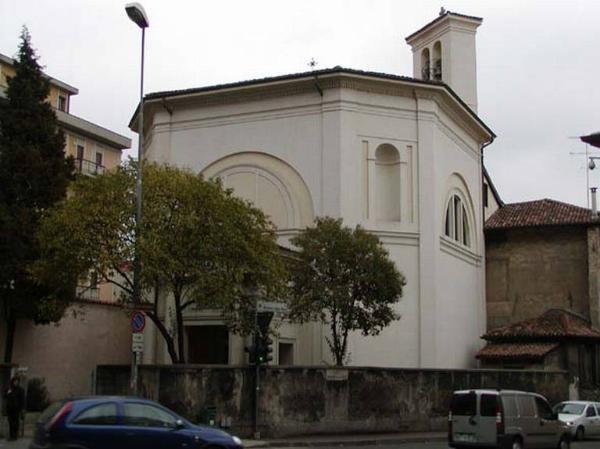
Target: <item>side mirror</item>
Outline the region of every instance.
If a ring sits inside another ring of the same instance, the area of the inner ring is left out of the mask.
[[[175,429],[178,430],[185,428],[184,422],[180,419],[177,419],[175,423]]]
[[[551,420],[558,420],[558,413],[556,412],[552,412],[551,416]]]

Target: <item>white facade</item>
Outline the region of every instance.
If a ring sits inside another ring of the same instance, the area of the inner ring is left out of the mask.
[[[398,367],[464,368],[474,365],[480,335],[486,331],[485,322],[481,146],[492,139],[493,133],[445,86],[407,78],[337,68],[215,88],[149,95],[144,109],[147,126],[146,158],[192,169],[209,177],[218,176],[240,196],[250,199],[272,217],[284,246],[299,229],[311,224],[316,216],[342,217],[346,226],[359,224],[378,236],[407,280],[404,295],[396,307],[401,317],[376,337],[352,336],[349,346],[350,364]],[[319,364],[331,362],[324,337],[325,330],[315,324],[303,326],[282,326],[279,341],[293,346],[294,364]],[[229,363],[244,363],[243,339],[230,336]],[[218,318],[201,311],[187,316],[187,325],[211,323]],[[146,361],[168,361],[159,343]],[[446,221],[448,205],[457,202],[449,216],[453,220],[450,233]]]

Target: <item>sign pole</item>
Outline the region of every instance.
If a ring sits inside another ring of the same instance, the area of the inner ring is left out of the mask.
[[[132,313],[131,317],[132,339],[132,356],[131,373],[130,386],[132,395],[136,396],[138,395],[139,359],[139,355],[143,353],[144,343],[144,334],[142,333],[145,327],[146,322],[144,312],[136,310]]]
[[[260,368],[256,352],[255,353],[255,380],[254,403],[255,408],[254,411],[254,438],[258,441],[260,438],[260,433],[258,430],[259,402],[260,380]],[[258,295],[255,304],[255,319],[254,328],[255,326],[254,335],[254,346],[256,351],[258,340],[257,334],[258,330]]]

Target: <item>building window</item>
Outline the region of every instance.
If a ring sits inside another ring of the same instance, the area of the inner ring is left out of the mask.
[[[79,162],[80,161],[84,159],[84,146],[78,144],[76,147],[76,158]]]
[[[58,100],[58,109],[61,111],[66,112],[67,110],[67,99],[65,96],[61,95],[59,95]]]
[[[96,152],[95,159],[96,157],[96,165],[98,168],[103,166],[103,154],[100,152]]]
[[[447,205],[445,217],[445,224],[444,231],[446,236],[468,247],[471,247],[470,226],[468,216],[464,203],[457,194],[452,195]]]

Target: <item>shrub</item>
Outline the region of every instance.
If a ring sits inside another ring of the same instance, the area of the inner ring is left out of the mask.
[[[50,403],[48,391],[43,378],[31,378],[28,382],[27,387],[26,410],[28,412],[40,412],[47,408]]]

